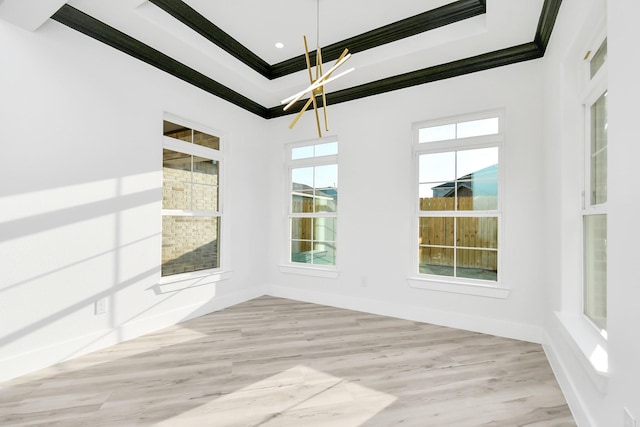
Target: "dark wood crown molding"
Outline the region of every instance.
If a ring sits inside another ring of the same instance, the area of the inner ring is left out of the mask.
[[[149,46],[65,3],[51,18],[63,24],[110,46],[176,77],[262,117],[268,117],[268,109],[214,80]]]
[[[147,0],[149,1],[192,29],[236,58],[255,71],[270,79],[271,70],[271,66],[261,58],[188,5],[180,0]]]
[[[543,6],[539,20],[534,42],[538,45],[544,55],[550,39],[551,35],[562,1],[563,0],[545,0]]]
[[[327,94],[327,104],[331,105],[354,100],[436,81],[512,64],[539,58],[543,55],[537,45],[533,41],[522,45],[512,47],[419,70],[333,92]],[[298,112],[306,100],[302,100],[285,113],[280,105],[269,109],[269,118],[275,118]],[[319,97],[319,105],[322,106],[322,101]]]
[[[378,80],[327,94],[327,104],[340,103],[498,67],[539,58],[544,56],[562,0],[545,0],[534,40],[528,43]],[[291,108],[285,113],[280,106],[267,108],[149,46],[68,5],[64,5],[51,18],[57,21],[153,66],[261,117],[268,119],[296,113],[300,108]],[[486,0],[460,0],[450,4],[323,48],[324,60],[335,60],[346,45],[353,52],[362,51],[486,12]],[[302,55],[272,66],[262,60],[180,0],[149,0],[183,22],[191,22],[192,28],[264,76],[270,78],[278,77],[304,69],[306,65]]]
[[[486,6],[482,0],[459,0],[453,3],[401,20],[322,48],[323,59],[329,61],[337,59],[347,45],[352,53],[359,52],[408,37],[478,15],[486,13]],[[268,79],[275,79],[305,69],[306,65],[304,54],[273,65],[269,64],[181,0],[148,0],[201,35]],[[310,53],[312,63],[315,63],[315,50]]]
[[[346,47],[352,53],[360,52],[393,42],[431,30],[486,13],[486,7],[483,1],[476,0],[460,0],[435,9],[389,24],[322,48],[323,61],[331,61],[337,59]],[[305,55],[300,55],[282,62],[275,64],[271,67],[271,77],[276,78],[306,69]],[[315,63],[315,50],[310,53],[311,62]]]

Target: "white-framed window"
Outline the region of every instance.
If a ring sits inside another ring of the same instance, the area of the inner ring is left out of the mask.
[[[324,269],[335,269],[337,256],[338,171],[338,143],[336,138],[325,138],[319,140],[291,144],[286,147],[287,192],[286,197],[288,208],[288,233],[286,247],[286,264],[293,266],[303,266]]]
[[[567,182],[563,196],[572,202],[566,206],[577,206],[565,226],[577,237],[562,242],[563,271],[561,309],[555,313],[560,326],[559,330],[587,375],[600,392],[605,393],[608,386],[608,348],[606,328],[606,305],[607,259],[606,255],[607,227],[607,137],[606,103],[607,83],[606,43],[606,5],[599,5],[600,13],[592,13],[593,19],[585,23],[567,57],[568,62],[562,77],[564,85],[576,88],[562,95],[565,99],[566,121],[562,130],[567,132],[567,155],[562,162],[567,170],[566,176],[571,177],[576,171],[581,171],[583,176],[582,182]]]
[[[606,338],[607,310],[607,125],[607,39],[600,39],[598,47],[594,54],[588,57],[588,65],[585,69],[586,81],[584,108],[585,137],[584,142],[584,181],[582,217],[583,221],[583,282],[582,303],[583,313],[598,330],[601,335]]]
[[[201,126],[196,126],[182,122],[173,118],[166,118],[163,123],[162,187],[163,191],[162,208],[162,252],[161,273],[162,277],[181,275],[205,274],[219,271],[221,264],[221,228],[223,219],[221,197],[222,190],[221,173],[223,161],[222,138]]]
[[[445,284],[502,288],[500,271],[501,231],[501,182],[503,134],[503,115],[501,111],[491,111],[414,124],[413,136],[416,203],[414,232],[415,254],[412,276],[421,279],[432,280]]]

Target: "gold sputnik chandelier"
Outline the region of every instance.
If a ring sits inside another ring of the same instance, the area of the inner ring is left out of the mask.
[[[315,66],[315,78],[312,69],[306,36],[303,36],[306,63],[309,76],[310,84],[307,88],[281,101],[282,105],[287,104],[283,107],[285,112],[308,93],[309,98],[301,110],[296,116],[288,128],[292,129],[306,110],[313,104],[318,134],[318,137],[322,137],[322,132],[319,118],[317,97],[322,97],[322,104],[324,119],[324,125],[325,131],[329,130],[327,111],[327,105],[325,87],[326,84],[339,78],[354,70],[354,67],[333,76],[334,72],[352,56],[346,47],[335,63],[327,72],[323,72],[322,57],[319,33],[319,0],[317,0],[317,44]]]

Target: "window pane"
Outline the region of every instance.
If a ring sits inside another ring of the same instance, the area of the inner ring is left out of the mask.
[[[603,151],[592,157],[592,174],[591,178],[592,194],[591,204],[594,205],[605,203],[607,200],[607,153],[606,148]]]
[[[315,145],[315,157],[331,155],[336,155],[338,152],[338,143],[336,142],[333,142],[329,143],[319,144]]]
[[[177,181],[165,181],[163,184],[163,198],[162,209],[172,209],[187,210],[191,209],[191,184]]]
[[[191,209],[191,156],[170,150],[164,149],[163,152],[163,201],[162,205],[163,209],[182,209],[186,210]]]
[[[332,188],[337,188],[338,176],[338,171],[337,164],[330,164],[332,165],[316,166],[315,169],[315,189]]]
[[[457,249],[457,261],[456,276],[465,278],[497,281],[497,251],[468,249]]]
[[[337,208],[337,189],[329,188],[329,189],[316,190],[315,205],[315,212],[336,212]]]
[[[331,165],[316,166],[314,176],[315,180],[315,212],[335,212],[337,208],[337,194],[338,172],[336,163]]]
[[[458,217],[456,221],[457,231],[456,230],[457,246],[461,247],[478,248],[489,248],[498,249],[498,217]]]
[[[605,62],[607,57],[607,39],[605,39],[594,55],[590,63],[590,77],[593,78],[597,72],[602,66]]]
[[[429,218],[419,218],[419,243],[422,245],[454,246],[454,218],[446,217],[433,217]]]
[[[312,241],[301,241],[291,240],[291,262],[306,263],[312,263],[313,255],[311,250],[312,246]]]
[[[312,213],[314,208],[313,195],[313,189],[307,189],[301,192],[292,191],[292,202],[291,209],[293,213]]]
[[[496,134],[499,133],[499,119],[496,117],[492,118],[471,121],[463,122],[457,124],[457,138],[475,137],[479,136]]]
[[[434,142],[452,139],[456,138],[456,124],[448,124],[446,125],[436,126],[423,128],[419,129],[419,134],[418,138],[420,143]]]
[[[313,188],[314,172],[314,167],[306,167],[304,168],[296,168],[291,170],[292,178],[292,189],[295,191],[299,191],[305,189],[309,189]]]
[[[291,218],[291,238],[298,240],[312,240],[312,218]]]
[[[168,121],[163,121],[163,135],[173,138],[188,142],[192,142],[192,130],[182,125],[175,124]]]
[[[192,207],[191,209],[199,211],[218,211],[218,187],[208,185],[192,184]]]
[[[434,211],[455,210],[455,182],[449,182],[446,183],[419,184],[420,208],[423,211]]]
[[[607,310],[607,215],[590,215],[584,217],[584,257],[585,269],[584,292],[584,314],[588,317],[601,329],[606,330]]]
[[[454,249],[448,248],[431,247],[419,246],[419,272],[422,274],[430,274],[454,277]]]
[[[457,194],[458,196],[458,210],[497,210],[498,206],[498,184],[497,180],[478,181],[462,181],[458,182]]]
[[[314,191],[313,186],[313,177],[314,167],[308,167],[306,168],[297,168],[291,170],[292,176],[292,212],[296,213],[309,212],[313,212],[313,195]]]
[[[162,276],[214,268],[219,267],[219,218],[213,217],[167,216],[163,216],[162,249]]]
[[[313,220],[314,226],[314,231],[313,240],[318,241],[327,241],[334,242],[336,239],[336,218],[316,218]]]
[[[606,96],[606,91],[591,107],[591,204],[596,205],[607,201],[607,125],[608,127]]]
[[[455,163],[455,152],[447,152],[443,153],[425,154],[419,156],[419,182],[422,183],[433,182],[452,181],[456,178]]]
[[[193,142],[198,145],[217,150],[219,150],[220,146],[220,141],[219,137],[195,130],[194,131],[194,138]]]
[[[306,158],[310,158],[314,156],[314,146],[312,145],[308,145],[310,146],[307,146],[292,148],[292,151],[291,156],[292,160],[302,159]]]
[[[166,149],[163,149],[163,179],[170,179],[182,181],[191,181],[191,156],[190,155]],[[185,171],[188,173],[183,173],[180,171]]]
[[[218,202],[218,167],[219,165],[217,161],[194,156],[193,161],[193,179],[194,185],[192,186],[193,192],[193,210],[204,210],[217,211],[219,207]]]
[[[314,248],[312,257],[313,261],[312,260],[313,264],[328,265],[335,265],[336,253],[335,244],[332,242],[314,242]]]
[[[497,179],[499,155],[499,151],[498,147],[457,151],[457,177],[459,180],[472,179]]]
[[[193,158],[193,182],[196,183],[201,184],[218,185],[219,173],[219,165],[217,161],[195,156]]]

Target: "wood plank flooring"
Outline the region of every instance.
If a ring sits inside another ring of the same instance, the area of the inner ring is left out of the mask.
[[[28,426],[221,426],[370,427],[409,426],[575,426],[572,417],[540,345],[432,325],[271,297],[261,297],[46,369],[0,385],[0,426]]]

